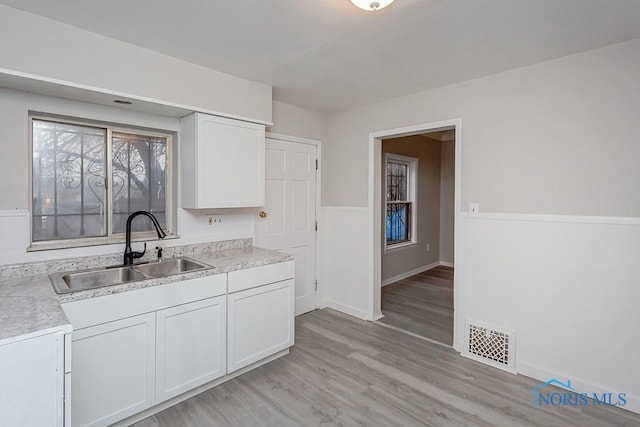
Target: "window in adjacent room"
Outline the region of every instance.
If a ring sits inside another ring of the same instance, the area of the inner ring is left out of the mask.
[[[416,205],[415,201],[416,187],[417,159],[388,153],[386,159],[386,247],[391,248],[415,242],[415,227]]]
[[[171,182],[171,134],[160,131],[146,131],[88,123],[36,117],[32,117],[32,198],[31,202],[32,222],[32,241],[34,248],[40,243],[58,242],[61,247],[105,243],[119,240],[125,229],[126,220],[130,213],[140,210],[148,211],[154,214],[167,234],[172,231]],[[145,217],[139,217],[133,224],[133,231],[143,234],[153,230],[151,222]]]

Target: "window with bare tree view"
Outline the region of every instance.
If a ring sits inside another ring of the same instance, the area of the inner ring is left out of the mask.
[[[416,169],[417,159],[402,156],[394,154],[388,153],[386,161],[386,219],[385,223],[386,245],[388,247],[414,241],[413,230],[414,226],[413,221],[415,214],[415,193]]]
[[[163,228],[167,230],[167,172],[169,135],[126,130],[38,119],[32,119],[33,160],[32,169],[32,242],[59,240],[106,237],[124,232],[126,220],[130,213],[140,210],[153,212]],[[142,219],[134,224],[134,231],[151,231],[153,226]]]

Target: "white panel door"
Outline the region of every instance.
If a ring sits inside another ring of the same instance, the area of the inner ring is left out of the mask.
[[[156,364],[157,368],[156,385],[156,404],[220,377],[226,374],[226,296],[223,296],[207,299],[162,310],[157,312],[157,341]]]
[[[316,309],[315,281],[316,277],[316,234],[315,230],[316,214],[316,169],[317,149],[316,145],[290,142],[266,138],[266,190],[264,211],[267,215],[258,219],[256,240],[257,246],[286,252],[295,256],[295,314],[298,315]]]
[[[78,330],[73,332],[72,353],[72,423],[73,427],[90,426],[106,426],[139,412],[153,405],[155,400],[155,313],[149,313]]]
[[[227,296],[228,306],[228,345],[227,372],[231,373],[271,355],[290,347],[294,344],[294,283],[291,279],[230,294]]]

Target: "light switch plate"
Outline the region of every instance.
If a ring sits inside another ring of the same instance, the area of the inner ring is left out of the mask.
[[[479,212],[479,203],[469,203],[469,207],[468,211],[470,216],[477,215]]]

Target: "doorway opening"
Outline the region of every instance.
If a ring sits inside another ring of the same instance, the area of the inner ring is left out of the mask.
[[[381,297],[382,323],[449,345],[453,345],[453,273],[454,223],[455,129],[448,129],[407,136],[382,139],[381,178],[382,200]]]
[[[370,318],[394,329],[398,329],[457,349],[455,311],[455,243],[460,194],[461,119],[446,121],[378,132],[370,134],[369,179],[369,209],[371,217],[372,237],[371,244],[372,286],[370,296]]]

